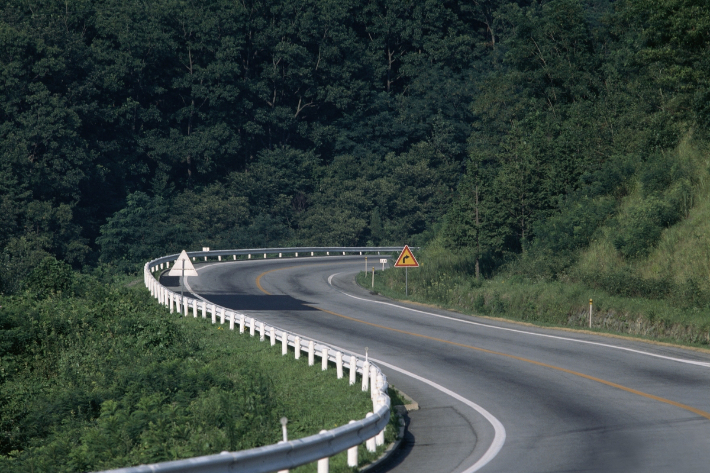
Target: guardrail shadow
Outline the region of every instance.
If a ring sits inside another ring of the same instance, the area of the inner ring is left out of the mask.
[[[272,311],[316,311],[317,309],[309,305],[313,303],[298,299],[288,295],[262,295],[218,294],[199,294],[203,297],[216,304],[235,310]]]
[[[407,467],[402,466],[402,464],[412,451],[416,442],[414,436],[409,429],[410,420],[408,413],[404,413],[402,416],[405,422],[404,436],[398,449],[391,454],[384,461],[368,471],[368,473],[377,473],[400,472]]]

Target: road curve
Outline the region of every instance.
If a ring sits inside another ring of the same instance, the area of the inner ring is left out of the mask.
[[[482,472],[555,472],[559,471],[640,472],[688,472],[709,471],[710,456],[710,354],[594,335],[530,327],[400,303],[373,295],[354,284],[354,274],[364,269],[364,257],[319,257],[241,261],[197,266],[199,277],[187,278],[192,292],[210,301],[253,315],[262,321],[362,354],[367,346],[371,357],[379,361],[390,382],[415,398],[422,408],[410,414],[408,444],[385,471],[415,473],[468,472],[484,464]],[[495,444],[501,440],[485,411],[505,427],[505,442],[498,453]],[[473,408],[471,402],[485,409],[483,413]],[[419,375],[422,379],[415,379],[402,371]]]

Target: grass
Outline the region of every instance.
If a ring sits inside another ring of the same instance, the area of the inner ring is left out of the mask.
[[[436,258],[426,254],[418,255],[421,267],[409,270],[409,296],[405,297],[404,270],[394,268],[376,272],[374,291],[392,298],[430,304],[472,315],[490,316],[540,325],[586,329],[588,321],[589,299],[593,299],[593,330],[637,336],[643,338],[695,346],[706,347],[710,340],[710,309],[675,307],[666,301],[614,296],[579,282],[535,281],[515,275],[502,275],[489,280],[478,281],[456,269],[467,264],[464,257]],[[371,274],[362,272],[356,279],[362,287],[371,290]]]
[[[97,470],[245,449],[277,442],[281,436],[280,417],[288,417],[289,439],[296,439],[364,417],[373,407],[368,393],[349,385],[347,378],[337,380],[335,370],[322,371],[290,356],[281,356],[280,348],[228,329],[228,325],[215,326],[202,320],[171,314],[139,286],[104,285],[85,277],[84,288],[74,295],[53,295],[41,300],[28,294],[0,299],[0,470],[9,472],[32,471],[57,472]],[[331,472],[350,471],[343,453],[331,459]],[[376,457],[361,448],[360,462]],[[315,464],[297,468],[298,472],[316,471]],[[395,431],[388,427],[386,437],[391,441]]]

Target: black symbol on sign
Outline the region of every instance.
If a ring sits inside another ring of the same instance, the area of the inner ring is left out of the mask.
[[[405,255],[403,258],[402,263],[405,264],[406,264],[406,262],[407,258],[411,257],[409,255]]]

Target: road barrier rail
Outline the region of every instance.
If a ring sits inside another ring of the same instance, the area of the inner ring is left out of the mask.
[[[304,438],[236,452],[229,452],[174,461],[110,470],[111,473],[145,473],[150,472],[173,473],[200,473],[227,472],[256,473],[283,472],[301,465],[319,461],[318,471],[328,471],[328,458],[336,454],[348,450],[348,466],[357,466],[357,446],[365,442],[368,451],[375,451],[377,446],[384,444],[384,430],[389,421],[390,413],[390,400],[387,394],[388,382],[380,368],[357,355],[329,345],[267,324],[233,309],[179,294],[163,286],[159,280],[161,270],[168,268],[180,255],[176,254],[154,259],[144,265],[144,281],[152,296],[175,313],[207,319],[209,314],[212,324],[229,324],[229,328],[244,333],[248,330],[251,336],[259,335],[262,341],[269,340],[273,347],[279,342],[284,356],[292,348],[296,359],[307,353],[309,365],[314,365],[316,357],[320,358],[322,371],[328,369],[331,362],[335,364],[337,377],[342,378],[347,367],[350,385],[356,384],[356,375],[361,374],[361,390],[370,392],[374,410],[363,419]],[[187,252],[189,258],[216,258],[256,255],[262,256],[292,254],[296,256],[310,254],[342,255],[349,254],[385,253],[401,251],[403,247],[300,247],[296,248],[270,248]]]

